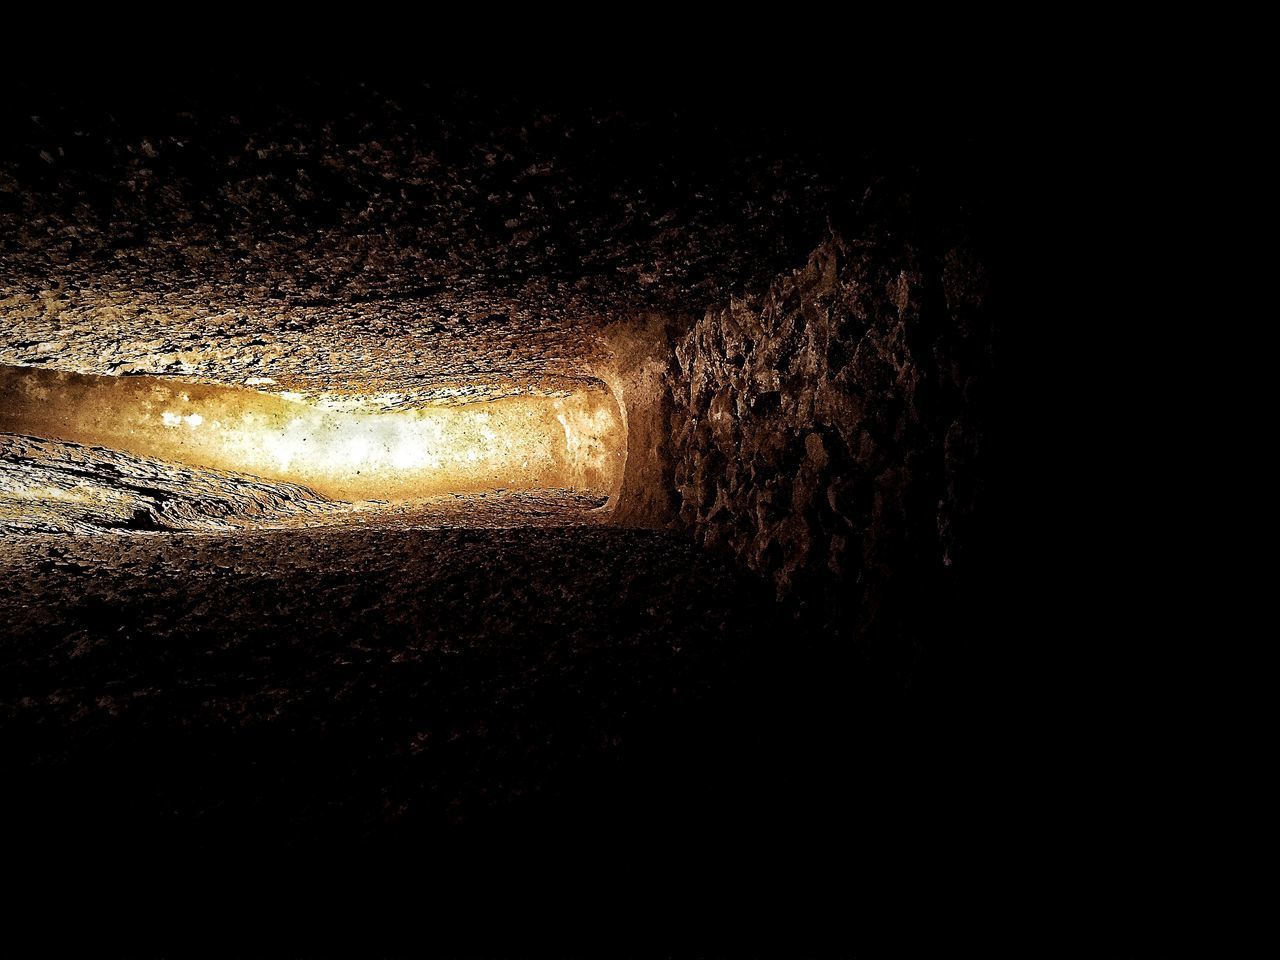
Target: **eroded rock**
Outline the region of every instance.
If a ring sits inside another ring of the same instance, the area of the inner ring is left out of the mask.
[[[778,278],[762,297],[732,299],[727,306],[708,311],[676,344],[668,384],[672,406],[670,471],[680,498],[679,519],[703,545],[732,554],[773,582],[779,596],[818,613],[833,630],[878,641],[875,632],[910,635],[939,580],[963,555],[981,494],[982,419],[980,387],[991,366],[990,319],[984,312],[985,278],[975,251],[959,241],[940,258],[930,255],[933,238],[903,228],[901,221],[871,220],[860,234],[833,234],[815,250],[804,268]],[[896,210],[911,209],[904,196]]]

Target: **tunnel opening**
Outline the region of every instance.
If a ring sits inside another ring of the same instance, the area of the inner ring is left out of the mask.
[[[115,377],[29,367],[0,366],[0,433],[81,445],[197,470],[190,485],[209,482],[199,471],[215,471],[302,487],[324,499],[364,504],[403,504],[446,495],[564,491],[578,502],[604,506],[625,461],[625,428],[613,392],[600,380],[584,377],[554,391],[450,403],[448,388],[436,388],[443,400],[406,409],[385,409],[362,397],[316,398],[145,376]],[[32,481],[34,461],[19,454],[20,447],[9,443],[7,494],[24,493],[27,502],[56,496],[49,485]],[[84,495],[88,482],[74,480],[55,492],[60,501]],[[150,529],[150,521],[126,524],[133,529]]]

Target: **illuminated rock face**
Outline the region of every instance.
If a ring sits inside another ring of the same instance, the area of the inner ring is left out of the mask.
[[[103,280],[90,281],[85,289],[38,288],[34,293],[0,281],[0,364],[33,366],[105,376],[165,376],[188,382],[251,388],[262,392],[297,395],[314,402],[358,402],[372,408],[407,409],[426,404],[459,403],[517,395],[561,393],[575,388],[583,357],[591,353],[593,336],[581,325],[508,304],[468,315],[436,302],[393,299],[387,303],[360,302],[322,308],[261,300],[257,291],[230,284],[192,287],[194,276],[151,280],[179,290],[151,291],[144,277],[138,286],[100,286]]]
[[[15,533],[96,533],[106,530],[126,531],[227,530],[339,516],[349,505],[331,502],[303,485],[269,482],[241,474],[188,467],[100,448],[0,433],[0,535]]]
[[[618,412],[609,391],[599,381],[581,380],[577,391],[559,396],[514,397],[470,404],[425,406],[408,411],[365,410],[356,402],[326,407],[264,393],[141,377],[114,378],[14,367],[0,369],[0,432],[20,433],[102,445],[131,453],[214,469],[233,470],[275,480],[304,483],[329,496],[347,499],[409,499],[442,493],[497,489],[560,488],[608,495],[626,447]]]
[[[11,434],[0,434],[0,537],[25,534],[82,534],[180,531],[220,532],[338,527],[349,529],[496,529],[598,525],[606,521],[603,495],[554,489],[451,494],[398,503],[351,503],[329,500],[308,487],[229,472],[187,466],[97,447]]]

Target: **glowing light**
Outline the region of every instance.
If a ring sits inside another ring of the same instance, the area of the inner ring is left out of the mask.
[[[562,487],[608,493],[625,444],[613,398],[603,386],[587,380],[582,392],[556,396],[524,395],[467,404],[450,404],[395,411],[353,404],[338,406],[300,402],[295,395],[271,395],[248,390],[186,384],[179,391],[160,379],[95,377],[26,368],[0,368],[0,432],[26,433],[106,446],[142,455],[307,484],[323,494],[344,499],[407,499],[439,493],[505,488]]]
[[[198,427],[204,422],[203,416],[199,414],[182,415],[171,411],[164,411],[161,415],[162,423],[167,427],[177,427],[184,423],[189,427],[193,428]]]

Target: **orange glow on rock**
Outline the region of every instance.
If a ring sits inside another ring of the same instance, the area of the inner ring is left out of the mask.
[[[146,377],[105,377],[21,367],[0,367],[0,431],[95,444],[156,458],[305,484],[326,496],[348,499],[409,499],[443,493],[499,489],[561,488],[608,494],[625,455],[625,436],[617,406],[610,391],[598,381],[582,380],[582,389],[554,396],[532,395],[461,404],[427,406],[405,411],[334,409],[280,395]]]

